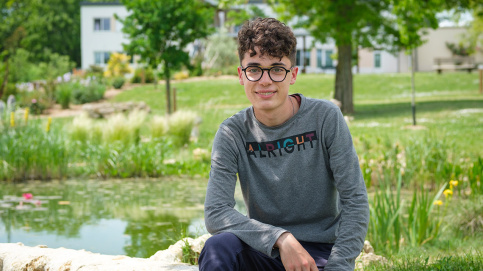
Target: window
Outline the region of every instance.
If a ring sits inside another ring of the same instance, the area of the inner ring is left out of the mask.
[[[325,66],[328,67],[333,67],[333,61],[331,57],[333,54],[333,50],[326,50],[325,53]]]
[[[317,66],[318,68],[322,68],[323,66],[322,51],[321,49],[317,49]]]
[[[374,67],[377,68],[381,68],[381,56],[380,52],[375,52],[374,55]]]
[[[310,66],[310,58],[311,52],[309,51],[305,51],[304,54],[304,65],[305,67]]]
[[[302,51],[298,50],[296,52],[296,66],[301,66],[301,52]]]
[[[110,18],[94,18],[94,31],[109,31],[111,30],[110,23],[111,25]]]
[[[110,52],[94,52],[95,62],[96,65],[107,64],[107,63],[109,60],[110,56]]]

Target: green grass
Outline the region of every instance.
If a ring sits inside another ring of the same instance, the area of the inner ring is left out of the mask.
[[[483,112],[463,114],[465,109],[483,109],[483,96],[478,93],[478,73],[447,73],[440,75],[433,73],[417,73],[415,78],[417,95],[416,102],[417,124],[424,126],[425,130],[406,129],[412,124],[411,101],[411,83],[410,74],[402,74],[354,75],[354,101],[355,107],[354,120],[349,124],[353,137],[376,138],[387,137],[394,141],[404,142],[410,136],[418,137],[432,134],[440,139],[444,137],[459,139],[455,141],[455,147],[472,156],[477,155],[479,150],[483,149],[483,142],[479,136],[483,131],[483,116]],[[177,90],[177,108],[195,111],[203,118],[200,137],[203,143],[208,144],[213,138],[219,124],[224,120],[250,104],[245,96],[243,88],[238,82],[237,77],[231,79],[205,80],[186,82],[176,82],[172,84]],[[301,74],[291,89],[293,93],[297,92],[309,97],[329,99],[333,96],[334,75]],[[165,86],[161,83],[155,91],[153,85],[147,85],[124,92],[114,98],[115,102],[128,101],[144,101],[149,105],[155,114],[165,114]]]
[[[480,252],[476,255],[470,254],[451,256],[445,256],[432,260],[428,257],[421,257],[401,258],[395,261],[393,261],[387,264],[376,264],[363,269],[369,271],[387,270],[390,271],[454,271],[483,270],[483,258]]]

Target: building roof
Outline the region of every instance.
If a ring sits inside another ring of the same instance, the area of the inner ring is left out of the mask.
[[[123,5],[120,1],[102,2],[94,2],[82,1],[84,2],[80,2],[80,6],[119,6]]]

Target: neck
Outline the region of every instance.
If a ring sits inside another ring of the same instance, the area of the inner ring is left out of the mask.
[[[294,115],[298,110],[298,105],[297,101],[293,98],[288,95],[286,100],[280,108],[269,111],[262,110],[258,110],[255,108],[253,108],[253,112],[257,120],[267,126],[272,127],[280,125],[284,123],[294,116]]]

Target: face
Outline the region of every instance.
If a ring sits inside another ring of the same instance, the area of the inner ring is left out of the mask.
[[[298,67],[291,68],[291,63],[288,57],[285,56],[281,59],[265,55],[261,56],[258,48],[254,48],[257,54],[251,57],[249,53],[245,53],[244,58],[241,63],[243,68],[250,66],[257,66],[263,68],[270,68],[274,66],[281,67],[291,71],[287,75],[284,81],[280,82],[273,82],[270,78],[267,70],[264,70],[262,78],[258,81],[254,82],[247,79],[241,67],[238,68],[239,81],[244,87],[246,95],[253,106],[255,113],[277,114],[282,112],[284,109],[284,103],[291,103],[287,98],[290,85],[295,83],[298,70]]]

